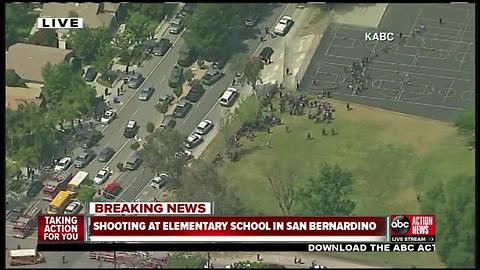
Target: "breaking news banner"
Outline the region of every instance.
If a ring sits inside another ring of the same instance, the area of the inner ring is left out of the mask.
[[[387,224],[389,224],[389,235],[388,240],[391,242],[435,242],[435,215],[392,215],[389,217],[387,217]]]
[[[109,202],[89,202],[87,214],[99,216],[106,215],[213,215],[213,202],[140,202],[136,203],[124,202],[117,202],[113,203]]]

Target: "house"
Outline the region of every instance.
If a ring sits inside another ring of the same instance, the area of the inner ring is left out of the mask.
[[[21,43],[17,43],[9,47],[6,53],[6,69],[14,69],[17,74],[28,83],[43,83],[42,68],[48,63],[54,65],[70,59],[73,55],[73,51],[50,47],[29,44]]]
[[[53,2],[43,3],[43,8],[39,17],[65,18],[72,17],[78,17],[83,18],[85,26],[92,28],[97,28],[101,27],[111,29],[116,26],[119,8],[120,8],[120,3],[114,3],[106,2],[96,3],[92,2],[80,3],[69,2],[65,3]]]
[[[18,110],[19,105],[26,103],[33,103],[41,106],[43,102],[42,95],[42,91],[39,89],[19,87],[10,87],[6,86],[6,109]]]

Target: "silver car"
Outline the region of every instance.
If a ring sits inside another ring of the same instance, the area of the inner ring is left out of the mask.
[[[172,19],[170,23],[170,27],[169,32],[172,34],[179,34],[184,28],[184,24],[182,19],[178,17],[173,19]]]
[[[137,89],[140,86],[144,79],[142,75],[143,74],[138,73],[134,73],[128,80],[128,87]]]
[[[149,100],[149,99],[152,95],[154,91],[154,88],[150,86],[145,86],[140,92],[138,97],[139,99],[140,100],[145,101]]]

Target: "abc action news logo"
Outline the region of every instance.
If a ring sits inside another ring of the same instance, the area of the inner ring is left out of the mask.
[[[397,241],[434,241],[435,237],[435,215],[391,215],[390,218],[390,233],[392,242]]]

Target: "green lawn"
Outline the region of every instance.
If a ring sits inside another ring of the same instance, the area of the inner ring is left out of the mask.
[[[354,104],[352,111],[346,111],[345,104],[331,100],[337,111],[334,122],[330,124],[315,124],[305,116],[291,116],[285,113],[281,118],[285,124],[271,129],[273,134],[259,133],[253,142],[242,138],[242,149],[244,153],[239,162],[224,161],[219,167],[220,172],[230,185],[238,190],[239,195],[246,207],[265,215],[282,215],[264,175],[276,170],[281,171],[290,168],[295,169],[300,176],[297,181],[301,182],[318,171],[319,165],[324,161],[347,168],[352,172],[354,177],[352,198],[357,202],[354,215],[376,215],[381,216],[398,213],[420,213],[417,195],[422,196],[425,190],[443,180],[462,173],[474,174],[474,153],[469,151],[451,124],[391,112]],[[418,266],[443,267],[436,254],[340,254],[347,257],[397,266]],[[208,160],[222,150],[225,143],[225,135],[219,134],[204,154]],[[322,126],[326,126],[328,132],[332,126],[339,133],[335,136],[321,136]],[[273,148],[267,150],[266,143],[269,139]],[[238,126],[240,121],[234,120],[229,125]],[[307,133],[312,134],[313,140],[306,140]],[[285,125],[289,126],[290,132],[286,132]]]

